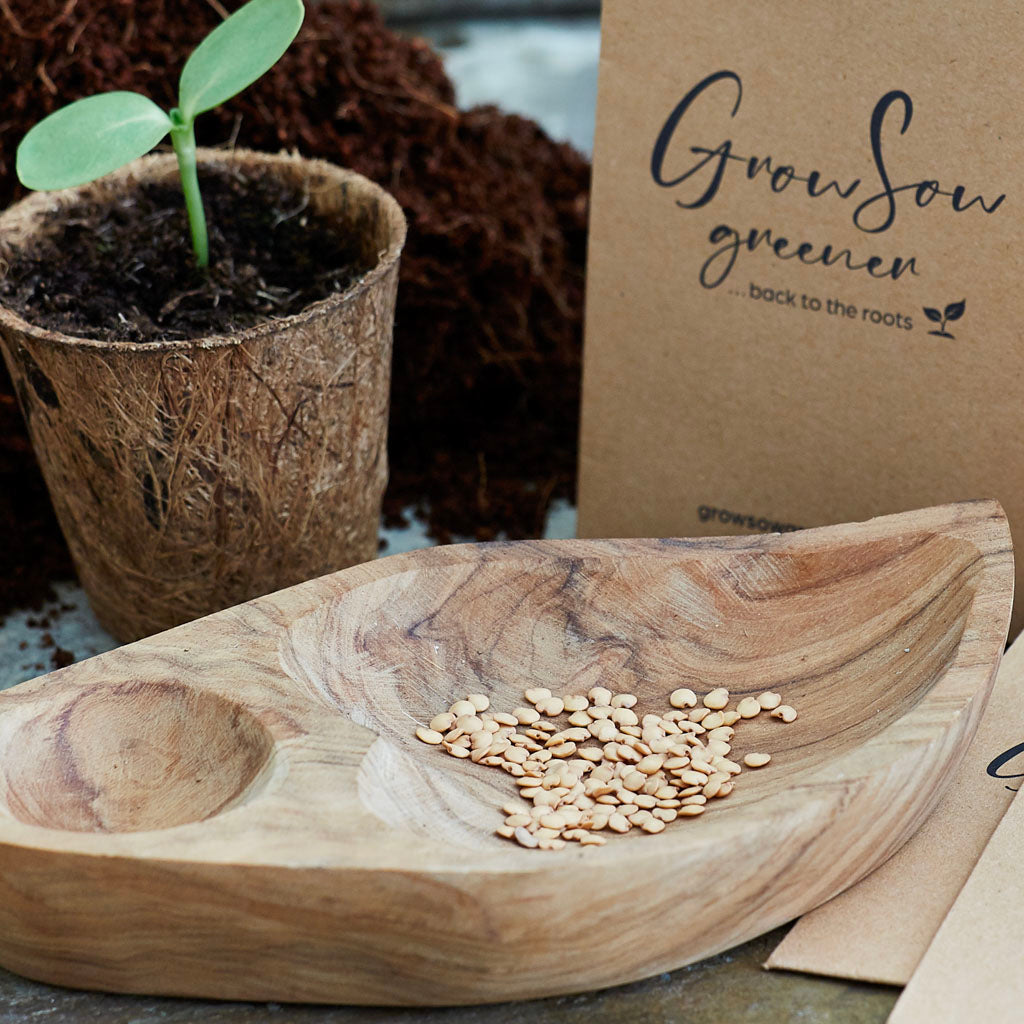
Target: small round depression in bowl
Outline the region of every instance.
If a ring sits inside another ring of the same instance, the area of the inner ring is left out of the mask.
[[[179,682],[128,682],[70,690],[20,726],[7,744],[0,763],[6,782],[6,803],[11,814],[23,823],[75,832],[132,832],[166,828],[207,819],[242,800],[271,756],[274,743],[264,726],[247,710],[214,693],[197,691]]]

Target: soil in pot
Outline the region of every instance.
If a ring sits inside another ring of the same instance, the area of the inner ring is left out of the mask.
[[[170,184],[143,183],[119,195],[116,203],[85,202],[51,217],[45,239],[32,249],[16,250],[8,257],[9,270],[0,283],[0,297],[29,323],[70,335],[107,341],[147,342],[229,334],[269,319],[296,314],[312,303],[345,289],[367,270],[355,241],[339,236],[326,220],[308,210],[308,197],[278,178],[234,168],[201,168],[200,179],[210,230],[211,264],[207,271],[197,270],[188,240],[188,226],[180,188]]]

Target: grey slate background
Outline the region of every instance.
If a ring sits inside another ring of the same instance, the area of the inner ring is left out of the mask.
[[[600,0],[378,0],[378,5],[390,21],[397,22],[404,20],[450,17],[563,15],[586,13],[597,13],[600,9]]]

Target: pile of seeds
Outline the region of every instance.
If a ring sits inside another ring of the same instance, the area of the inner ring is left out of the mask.
[[[773,691],[744,697],[731,709],[728,689],[716,687],[701,698],[690,689],[673,690],[666,714],[637,714],[637,696],[596,686],[585,695],[554,696],[548,688],[527,689],[524,696],[528,704],[507,713],[489,711],[489,697],[472,693],[415,731],[419,741],[442,748],[451,756],[503,770],[514,778],[521,799],[504,805],[505,820],[495,833],[528,848],[562,849],[569,840],[584,846],[605,844],[604,831],[660,833],[674,820],[702,815],[710,800],[727,797],[744,766],[730,758],[737,724],[765,713],[786,724],[795,720],[798,713]],[[768,753],[748,752],[742,757],[745,767],[762,768],[772,759]],[[568,727],[561,728],[555,720],[566,714]]]

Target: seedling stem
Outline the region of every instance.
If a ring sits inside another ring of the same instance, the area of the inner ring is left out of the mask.
[[[185,122],[182,118],[179,108],[175,107],[169,113],[172,124],[171,139],[177,159],[189,224],[191,239],[197,266],[205,269],[209,263],[208,235],[204,208],[198,182],[194,121]]]

